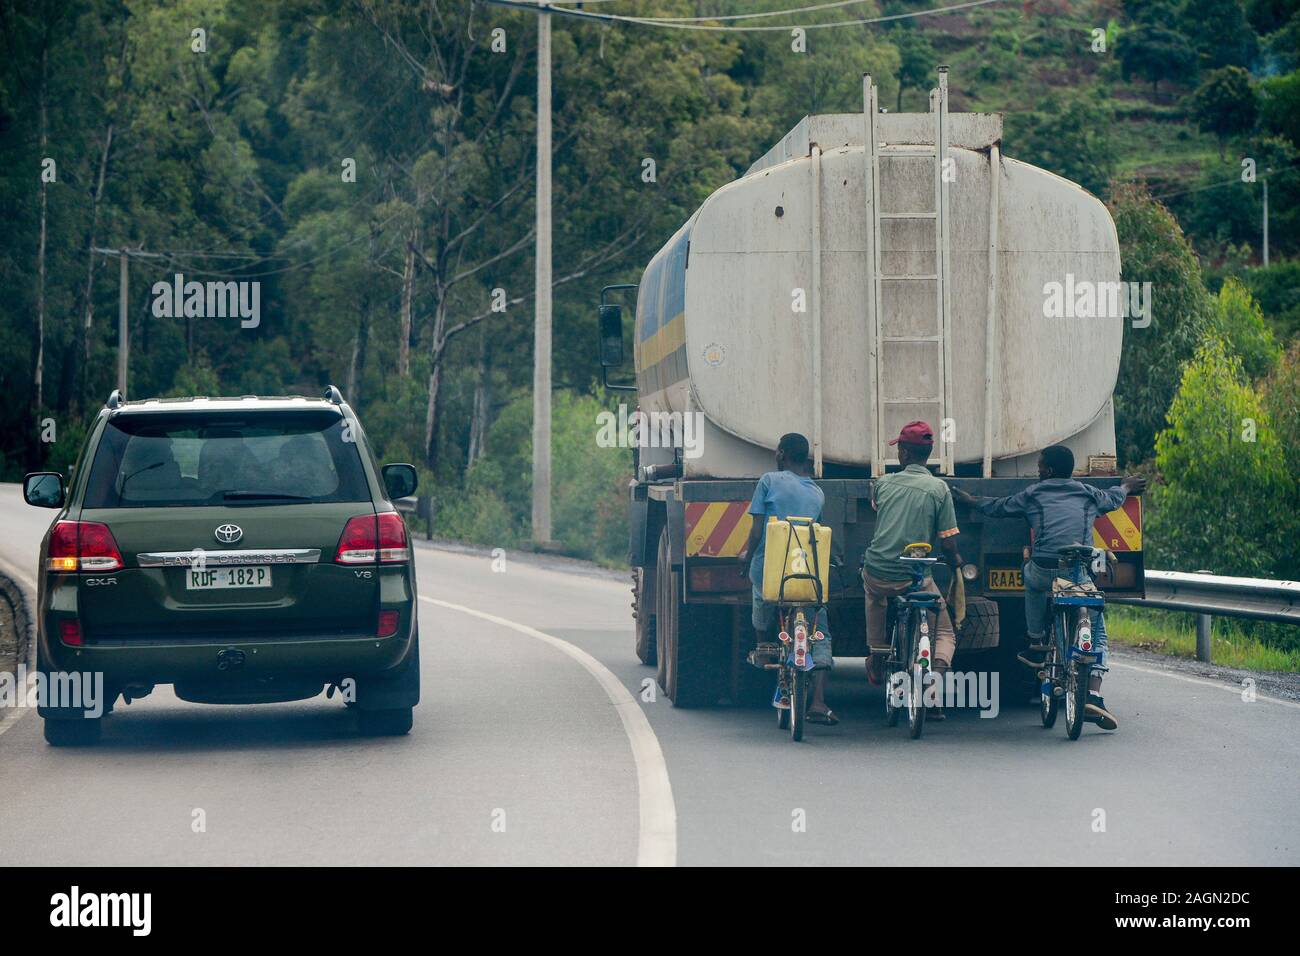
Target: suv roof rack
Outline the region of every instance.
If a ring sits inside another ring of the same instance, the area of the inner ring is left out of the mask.
[[[339,389],[333,385],[327,385],[324,395],[324,398],[334,405],[341,405],[345,402]]]
[[[110,393],[105,406],[110,409],[114,409],[118,408],[123,404],[125,400],[121,390],[115,389]]]

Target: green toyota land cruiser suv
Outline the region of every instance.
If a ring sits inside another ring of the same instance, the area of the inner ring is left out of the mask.
[[[40,546],[36,669],[49,691],[37,700],[47,742],[57,745],[94,743],[113,701],[143,697],[159,684],[170,684],[182,700],[205,703],[250,703],[300,700],[337,688],[367,735],[408,733],[419,694],[417,598],[412,552],[404,523],[392,502],[413,493],[418,478],[411,464],[377,465],[353,410],[332,385],[323,398],[189,398],[123,402],[116,391],[94,421],[69,485],[58,472],[27,474],[23,493],[28,504],[60,510]],[[77,674],[88,688],[102,676],[102,705],[94,705],[91,694],[72,694]]]

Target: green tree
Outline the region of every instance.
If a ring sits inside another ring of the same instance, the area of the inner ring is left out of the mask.
[[[1241,281],[1235,277],[1229,277],[1222,285],[1214,302],[1210,326],[1211,334],[1223,341],[1231,353],[1239,359],[1245,374],[1252,381],[1262,378],[1272,372],[1277,366],[1282,354],[1282,350],[1265,321],[1260,305]]]
[[[1262,385],[1264,408],[1282,451],[1284,469],[1290,480],[1289,492],[1273,507],[1273,512],[1282,519],[1282,525],[1269,543],[1275,563],[1272,576],[1294,580],[1300,576],[1300,467],[1300,341],[1296,341],[1284,355],[1277,368]]]
[[[1104,195],[1115,167],[1115,156],[1110,133],[1115,114],[1101,95],[1091,92],[1061,94],[1054,91],[1047,94],[1032,111],[1011,114],[1007,119],[1006,146],[1009,155],[1049,170],[1077,183],[1097,195]]]
[[[1293,499],[1295,478],[1288,473],[1278,432],[1258,394],[1245,381],[1240,363],[1220,339],[1208,338],[1185,369],[1168,414],[1168,425],[1156,440],[1156,465],[1163,480],[1154,487],[1147,538],[1153,567],[1204,569],[1228,575],[1267,576],[1274,570],[1275,544],[1287,523],[1294,532],[1295,516],[1280,514],[1279,504]]]
[[[862,111],[861,76],[866,71],[880,86],[879,99],[883,105],[898,97],[893,85],[900,71],[900,53],[885,34],[838,29],[807,31],[806,52],[793,53],[788,33],[743,35],[740,40],[743,57],[753,72],[750,114],[764,122],[758,133],[763,147],[770,146],[806,114]],[[936,63],[929,65],[928,81],[937,85]],[[869,16],[870,6],[862,6],[858,15]]]
[[[898,86],[896,101],[896,112],[903,112],[903,92],[909,88],[915,88],[926,91],[935,80],[936,69],[939,64],[938,54],[923,33],[914,28],[903,28],[891,32],[890,36],[897,48],[899,57]]]
[[[567,554],[612,563],[625,559],[627,540],[626,505],[622,494],[631,468],[631,449],[598,446],[599,416],[606,408],[595,396],[558,392],[552,411],[553,497],[553,536]],[[444,533],[477,543],[507,547],[528,543],[531,499],[531,395],[520,391],[501,412],[488,435],[488,453],[468,470],[461,492],[445,495],[446,503],[439,510],[439,528]]]
[[[1148,459],[1183,370],[1212,319],[1213,302],[1203,283],[1199,262],[1174,217],[1141,187],[1127,186],[1117,189],[1110,205],[1120,241],[1122,274],[1125,281],[1151,282],[1152,319],[1146,328],[1126,328],[1115,397],[1117,440],[1121,460],[1132,464]]]
[[[1195,114],[1198,127],[1204,132],[1213,134],[1218,141],[1220,158],[1223,158],[1225,144],[1228,139],[1245,134],[1254,128],[1258,112],[1257,96],[1247,71],[1239,66],[1227,66],[1209,72],[1189,99],[1189,108]]]
[[[1227,66],[1249,67],[1257,50],[1257,39],[1247,20],[1240,0],[1186,0],[1178,18],[1184,33],[1191,38],[1203,68],[1215,69]]]
[[[1265,72],[1285,73],[1296,70],[1300,65],[1300,6],[1292,1],[1292,12],[1289,19],[1281,23],[1274,29],[1263,36],[1261,41],[1263,68]]]
[[[1141,23],[1123,30],[1117,45],[1117,52],[1121,63],[1122,77],[1126,81],[1137,77],[1151,83],[1153,96],[1158,95],[1158,83],[1163,80],[1176,83],[1186,80],[1193,72],[1195,60],[1188,38],[1178,31],[1157,23]]]
[[[1293,146],[1300,148],[1300,70],[1286,75],[1266,79],[1260,83],[1260,124],[1266,129],[1289,140]]]
[[[221,394],[220,382],[205,352],[199,351],[193,360],[177,369],[172,387],[167,393],[165,397],[216,396]]]
[[[1286,343],[1300,338],[1300,260],[1272,262],[1268,268],[1256,267],[1243,271],[1242,278],[1260,304],[1278,336]]]

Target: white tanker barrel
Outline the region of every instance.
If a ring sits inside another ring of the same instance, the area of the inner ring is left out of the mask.
[[[1117,235],[1105,205],[1074,184],[1043,170],[997,155],[1000,116],[945,113],[949,166],[946,203],[936,183],[933,114],[884,114],[877,124],[879,199],[874,218],[867,196],[872,158],[859,113],[807,117],[743,177],[715,192],[650,262],[640,284],[636,324],[636,363],[643,411],[703,412],[717,439],[685,463],[687,475],[740,476],[756,469],[749,455],[741,472],[736,448],[772,449],[785,431],[813,432],[820,401],[822,458],[829,463],[869,469],[877,437],[889,438],[911,418],[924,418],[950,438],[952,463],[981,463],[988,432],[995,474],[1009,473],[1007,463],[1073,438],[1077,454],[1114,455],[1111,396],[1119,366],[1123,321],[1113,306],[1121,271]],[[1091,314],[1051,315],[1053,283]],[[990,276],[990,244],[995,244],[996,276]],[[872,306],[879,286],[879,336]],[[871,248],[879,234],[879,267]],[[996,197],[996,230],[989,229]]]

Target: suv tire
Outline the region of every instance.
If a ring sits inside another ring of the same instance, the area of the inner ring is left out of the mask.
[[[68,719],[44,719],[44,737],[48,744],[58,747],[75,746],[90,746],[100,742],[102,727],[102,718],[90,718],[84,717]]]
[[[413,724],[413,708],[408,707],[389,710],[357,710],[359,730],[363,736],[401,736],[409,733]]]

